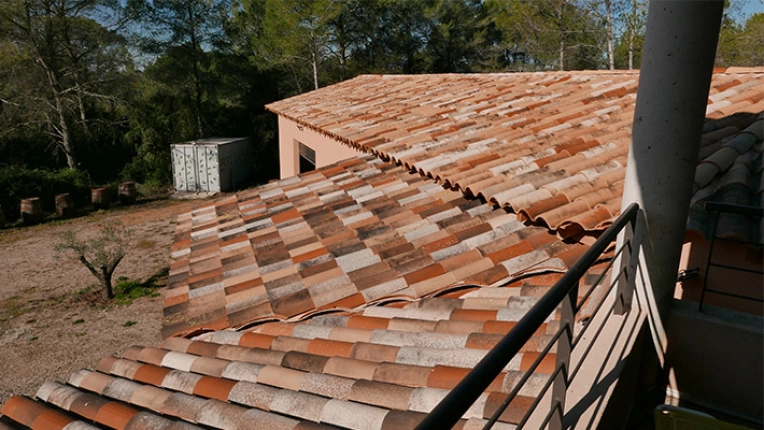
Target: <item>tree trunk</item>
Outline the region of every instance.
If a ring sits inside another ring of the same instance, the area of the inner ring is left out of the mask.
[[[98,277],[101,282],[102,292],[104,299],[108,301],[114,297],[114,294],[112,282],[113,271],[106,267],[100,268],[101,272],[101,276]]]
[[[311,60],[313,73],[314,89],[319,89],[318,74],[318,57],[317,55],[315,45],[311,51]]]
[[[630,18],[629,30],[628,41],[628,66],[630,70],[633,70],[634,44],[637,22],[637,0],[632,0],[632,14]]]
[[[564,0],[559,3],[558,15],[557,19],[558,19],[557,25],[559,33],[560,40],[559,41],[559,70],[564,71],[565,36],[563,20],[563,11],[565,0]]]
[[[634,69],[633,64],[633,54],[634,48],[633,37],[633,30],[631,30],[630,33],[628,45],[628,67],[631,71],[632,70]]]
[[[190,32],[191,44],[193,51],[193,69],[195,93],[195,110],[197,126],[197,138],[203,138],[204,136],[201,112],[202,96],[201,73],[199,63],[199,59],[201,50],[197,38],[195,18],[196,18],[190,1],[187,5],[187,11],[190,21]]]
[[[54,102],[58,125],[56,128],[58,130],[59,140],[57,143],[64,152],[67,160],[68,167],[74,169],[78,167],[78,163],[72,143],[65,115],[65,111],[57,79],[51,70],[47,66],[42,59],[38,60],[42,63],[47,75]]]
[[[609,65],[610,71],[615,69],[614,57],[613,40],[612,13],[611,8],[611,0],[605,0],[606,15],[607,25],[607,45]]]
[[[87,123],[85,109],[83,100],[81,94],[78,93],[78,101],[80,113],[80,121],[84,131],[87,134],[89,134],[89,129]]]

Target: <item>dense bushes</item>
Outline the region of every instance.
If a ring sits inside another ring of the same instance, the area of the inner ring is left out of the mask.
[[[0,203],[6,218],[10,221],[18,217],[21,199],[32,197],[39,197],[42,201],[44,211],[52,213],[55,209],[55,195],[63,193],[69,193],[74,201],[75,206],[82,207],[89,203],[91,182],[87,174],[75,169],[65,169],[57,171],[52,171],[37,169],[32,169],[16,166],[0,167]]]

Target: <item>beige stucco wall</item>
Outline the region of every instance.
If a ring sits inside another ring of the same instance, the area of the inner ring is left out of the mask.
[[[282,179],[297,175],[299,171],[298,141],[316,151],[316,168],[323,167],[348,158],[354,157],[363,153],[336,140],[315,131],[307,127],[301,126],[286,117],[278,116],[279,136],[280,175]]]

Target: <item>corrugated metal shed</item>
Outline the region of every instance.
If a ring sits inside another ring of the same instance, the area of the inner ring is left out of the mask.
[[[229,191],[250,177],[252,169],[252,159],[253,155],[251,138],[209,138],[173,144],[172,149],[173,180],[176,191],[194,192],[210,192]]]

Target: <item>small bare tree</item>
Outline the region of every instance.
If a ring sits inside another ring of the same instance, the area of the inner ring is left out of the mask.
[[[126,249],[129,243],[130,231],[118,222],[106,222],[96,236],[88,240],[78,240],[74,231],[70,230],[63,232],[61,240],[55,247],[57,252],[74,256],[99,280],[104,300],[112,299],[114,295],[112,277],[117,266],[126,254]]]

